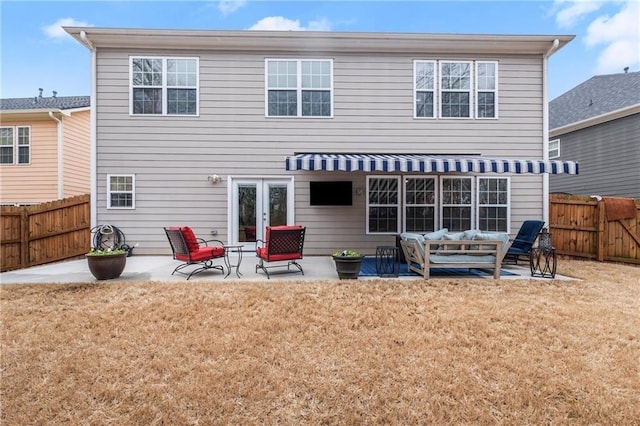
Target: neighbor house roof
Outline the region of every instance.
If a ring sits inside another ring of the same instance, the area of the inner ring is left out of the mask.
[[[90,96],[85,96],[45,97],[36,96],[28,98],[12,98],[0,99],[0,111],[13,112],[19,111],[50,110],[66,110],[90,107]]]
[[[630,72],[624,73],[595,76],[549,102],[549,126],[551,130],[565,127],[578,123],[586,124],[578,127],[587,127],[587,124],[593,125],[606,120],[591,120],[597,117],[603,118],[613,113],[629,109],[635,106],[640,106],[640,72]],[[614,114],[607,119],[614,119],[619,117]]]

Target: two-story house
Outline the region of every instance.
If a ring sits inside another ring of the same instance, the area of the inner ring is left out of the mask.
[[[635,198],[640,198],[640,102],[640,72],[631,72],[627,70],[623,73],[594,76],[551,101],[549,105],[550,140],[549,145],[549,157],[553,159],[572,159],[580,162],[582,168],[580,175],[559,177],[550,176],[550,191],[587,195],[616,196]]]
[[[90,193],[90,140],[91,129],[90,96],[72,96],[58,97],[54,91],[51,97],[45,97],[41,88],[39,95],[29,98],[14,98],[0,99],[0,204],[25,205],[51,201],[73,196]]]
[[[547,216],[548,173],[577,173],[576,162],[547,160],[547,62],[550,55],[572,40],[573,36],[527,35],[516,36],[492,35],[308,32],[166,30],[69,27],[65,30],[92,52],[94,118],[92,149],[95,162],[92,213],[94,224],[116,224],[125,234],[128,243],[139,243],[138,254],[171,253],[162,228],[171,225],[192,225],[198,236],[216,238],[252,249],[267,225],[298,223],[307,227],[305,255],[324,255],[347,248],[371,254],[379,244],[391,244],[399,231],[415,231],[480,229],[516,232],[523,220]]]

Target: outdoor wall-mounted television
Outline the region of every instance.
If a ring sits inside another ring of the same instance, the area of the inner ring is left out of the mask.
[[[352,181],[310,181],[310,205],[319,206],[339,206],[352,205]]]

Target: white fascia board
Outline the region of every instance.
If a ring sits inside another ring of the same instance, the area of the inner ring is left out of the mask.
[[[593,126],[635,114],[640,113],[640,104],[636,104],[628,107],[623,108],[604,114],[593,117],[580,121],[556,128],[550,130],[549,135],[549,139],[557,138],[559,136]]]

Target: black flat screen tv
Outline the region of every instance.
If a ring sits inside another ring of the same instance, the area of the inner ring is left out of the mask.
[[[352,181],[310,181],[310,205],[315,206],[343,206],[352,205]]]

